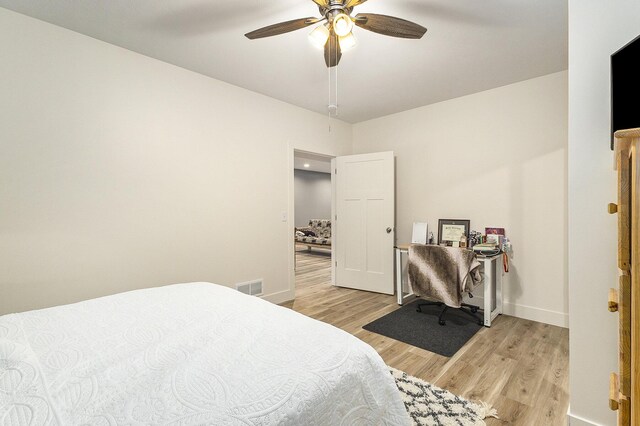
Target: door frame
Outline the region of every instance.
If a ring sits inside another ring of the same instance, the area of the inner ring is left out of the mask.
[[[288,261],[288,285],[289,297],[287,300],[295,300],[295,242],[293,238],[295,226],[295,184],[294,177],[295,153],[309,154],[326,158],[331,160],[331,178],[332,182],[331,207],[332,233],[331,260],[331,284],[335,286],[335,229],[334,222],[336,202],[335,179],[335,159],[337,155],[329,152],[310,151],[302,149],[296,148],[294,144],[289,143],[287,164],[288,168],[288,175],[287,226],[288,251],[287,255]]]

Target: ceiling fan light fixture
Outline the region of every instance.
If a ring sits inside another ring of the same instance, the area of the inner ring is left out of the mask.
[[[343,13],[340,13],[333,18],[333,28],[336,34],[340,37],[345,37],[350,33],[353,28],[353,22],[349,16]]]
[[[339,38],[340,47],[342,52],[345,52],[350,50],[354,48],[357,44],[357,40],[353,33],[350,33],[345,36]]]
[[[323,49],[330,35],[330,32],[326,25],[320,25],[310,32],[308,37],[311,44],[315,47],[319,49]]]
[[[317,7],[321,16],[295,19],[266,26],[245,34],[248,39],[252,40],[275,36],[314,26],[321,23],[308,34],[310,43],[324,51],[324,59],[327,67],[332,68],[338,65],[342,56],[342,52],[354,48],[357,43],[352,31],[355,26],[368,31],[392,37],[408,39],[421,39],[427,31],[425,27],[410,21],[392,16],[370,13],[358,13],[352,17],[353,8],[361,5],[368,0],[312,0]]]

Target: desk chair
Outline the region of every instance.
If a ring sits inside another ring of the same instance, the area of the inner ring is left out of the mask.
[[[481,266],[473,252],[464,248],[445,247],[430,245],[413,244],[409,247],[408,266],[408,277],[413,293],[431,300],[418,305],[417,311],[422,312],[421,307],[431,305],[442,307],[439,317],[439,325],[446,326],[445,315],[449,308],[459,309],[476,320],[479,325],[484,325],[484,320],[475,315],[480,307],[463,303],[463,295],[468,294],[472,297],[471,292],[482,280],[479,268]]]
[[[441,326],[446,326],[445,316],[446,312],[451,308],[444,303],[442,302],[432,301],[430,302],[425,302],[419,304],[416,310],[418,312],[422,312],[422,306],[438,306],[442,307],[441,311],[438,318],[438,321]],[[453,309],[457,309],[472,317],[477,321],[479,325],[484,325],[484,321],[479,317],[476,314],[480,308],[478,306],[462,303],[460,308],[452,308]]]

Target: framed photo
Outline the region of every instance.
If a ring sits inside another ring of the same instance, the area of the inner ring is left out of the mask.
[[[424,223],[414,222],[413,225],[412,239],[412,243],[421,244],[427,244],[428,236],[428,224]]]
[[[503,228],[490,227],[486,227],[485,230],[485,235],[498,235],[505,236],[505,229]]]
[[[485,230],[486,239],[487,243],[493,243],[501,247],[505,236],[505,228],[486,227]]]
[[[454,245],[454,243],[459,243],[461,236],[465,235],[468,240],[470,228],[470,220],[448,219],[439,219],[438,224],[438,244]]]

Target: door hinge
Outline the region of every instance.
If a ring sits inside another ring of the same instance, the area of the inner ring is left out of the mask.
[[[336,167],[335,172],[336,176],[337,175],[338,171]]]

